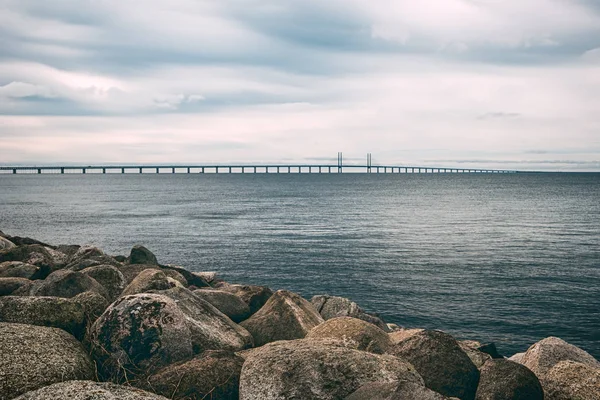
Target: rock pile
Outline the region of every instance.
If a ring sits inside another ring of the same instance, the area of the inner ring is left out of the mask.
[[[509,359],[502,357],[492,344],[484,345],[472,340],[458,341],[449,334],[436,330],[406,329],[385,322],[375,314],[369,314],[349,299],[327,295],[315,296],[309,301],[287,290],[274,291],[263,286],[224,283],[214,272],[190,272],[180,267],[160,264],[153,253],[143,246],[135,246],[128,256],[109,256],[96,247],[54,246],[29,238],[13,237],[0,233],[0,400],[101,399],[222,399],[267,400],[273,399],[424,400],[462,399],[467,400],[600,400],[600,363],[582,349],[550,336]]]

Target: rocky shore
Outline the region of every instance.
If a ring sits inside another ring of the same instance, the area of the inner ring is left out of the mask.
[[[96,247],[69,245],[53,246],[33,239],[0,234],[0,400],[100,399],[240,399],[244,400],[303,399],[391,400],[396,399],[435,400],[455,398],[469,400],[536,399],[561,400],[600,400],[600,363],[587,352],[554,336],[541,340],[524,352],[507,358],[498,353],[493,343],[482,344],[474,340],[458,340],[441,331],[398,327],[366,312],[349,299],[326,295],[305,299],[296,293],[266,287],[225,282],[212,272],[191,272],[177,266],[159,264],[155,256],[143,246],[134,246],[128,256],[109,256]]]

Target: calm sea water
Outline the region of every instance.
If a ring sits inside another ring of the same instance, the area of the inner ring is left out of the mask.
[[[261,284],[292,290],[306,297],[324,293],[352,298],[368,311],[379,313],[386,321],[405,326],[443,329],[461,338],[495,342],[501,352],[510,355],[549,335],[558,336],[600,357],[600,174],[422,175],[309,174],[184,175],[87,175],[0,175],[0,229],[11,235],[29,236],[55,244],[93,244],[112,254],[127,254],[132,245],[140,243],[153,250],[160,262],[178,264],[192,270],[216,270],[229,282]]]

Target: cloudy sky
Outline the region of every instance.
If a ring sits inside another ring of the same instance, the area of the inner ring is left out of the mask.
[[[0,0],[0,164],[80,163],[146,163],[259,162],[336,160],[337,151],[343,151],[348,161],[362,162],[367,152],[373,153],[373,163],[547,170],[600,170],[600,0],[207,0]]]

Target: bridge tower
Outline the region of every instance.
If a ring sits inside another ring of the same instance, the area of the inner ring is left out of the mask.
[[[342,173],[343,171],[343,156],[342,152],[338,152],[338,173]]]

